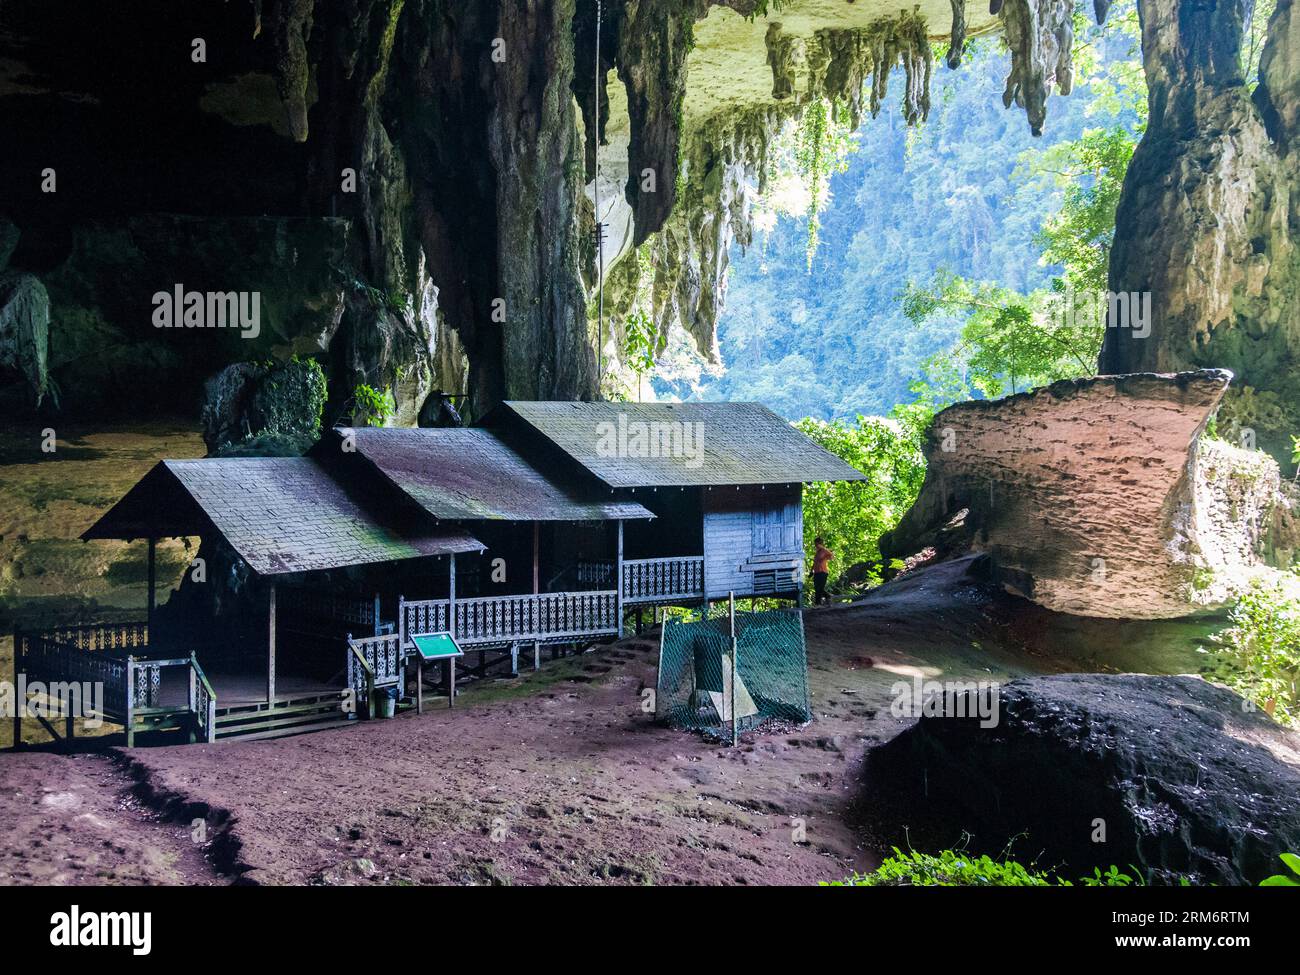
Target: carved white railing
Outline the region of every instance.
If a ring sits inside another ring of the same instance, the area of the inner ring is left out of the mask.
[[[369,692],[378,686],[400,685],[405,658],[401,637],[397,633],[358,639],[348,637],[347,675],[348,685],[354,692],[358,701],[369,701]]]
[[[704,572],[704,561],[702,556],[630,560],[623,561],[622,582],[623,601],[630,605],[662,602],[679,599],[697,599],[703,597]]]
[[[400,604],[400,620],[405,634],[419,634],[437,632],[447,632],[449,628],[449,610],[450,602],[446,600],[431,600],[407,601],[403,599]]]
[[[518,595],[457,600],[454,607],[455,620],[454,635],[461,644],[524,642],[555,642],[575,638],[617,633],[618,600],[616,591],[597,591]]]
[[[451,632],[462,646],[538,642],[564,642],[569,640],[617,633],[618,598],[616,590],[541,593],[448,600],[402,601],[403,635],[433,632]]]

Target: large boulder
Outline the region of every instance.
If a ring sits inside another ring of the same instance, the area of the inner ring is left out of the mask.
[[[906,821],[876,824],[886,841],[901,841],[904,826],[914,837],[949,846],[969,831],[976,847],[998,852],[1017,836],[1014,853],[1073,878],[1110,865],[1138,868],[1148,883],[1254,884],[1281,869],[1278,853],[1300,851],[1300,735],[1277,726],[1232,692],[1194,677],[1076,674],[1014,680],[1000,688],[995,724],[958,713],[976,714],[965,695],[953,699],[870,755],[868,769],[878,807],[905,809]]]
[[[1269,456],[1201,436],[1232,377],[1224,371],[1207,370],[1173,375],[1141,374],[1070,380],[995,401],[964,402],[941,412],[933,422],[925,449],[928,471],[917,502],[880,546],[886,557],[904,557],[931,545],[948,554],[958,549],[989,553],[999,578],[1010,590],[1059,612],[1119,619],[1174,618],[1224,605],[1241,585],[1273,564],[1288,566],[1300,539],[1294,494],[1283,487],[1277,465]]]
[[[232,456],[292,456],[304,454],[318,438],[326,400],[326,380],[322,369],[314,360],[295,358],[283,364],[237,363],[223,369],[206,382],[200,414],[205,442],[211,455]]]

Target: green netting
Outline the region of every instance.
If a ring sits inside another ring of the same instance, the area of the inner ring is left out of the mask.
[[[733,700],[738,732],[750,729],[768,719],[777,718],[803,723],[811,719],[808,690],[807,661],[801,614],[794,609],[735,614],[736,670],[738,677],[733,691],[730,674],[732,646],[730,618],[725,617],[693,622],[664,621],[655,704],[657,719],[673,726],[731,738]]]

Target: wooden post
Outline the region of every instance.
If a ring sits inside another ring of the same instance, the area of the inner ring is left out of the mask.
[[[541,645],[540,641],[534,641],[533,646],[533,667],[534,671],[540,671],[541,655]]]
[[[417,662],[416,700],[417,710],[417,715],[422,714],[423,708],[423,656],[417,652],[416,656]]]
[[[126,659],[125,675],[126,679],[126,712],[125,716],[126,744],[127,748],[134,747],[134,720],[135,666],[134,657],[128,655]]]
[[[373,636],[379,636],[381,627],[381,599],[380,595],[377,591],[374,596],[373,613]],[[399,654],[401,649],[399,645]]]
[[[533,525],[533,595],[539,594],[539,567],[540,545],[540,523],[534,520]]]
[[[512,642],[510,647],[511,663],[511,677],[518,677],[518,667],[519,645],[517,642]]]
[[[19,696],[20,676],[20,660],[23,644],[21,628],[15,624],[13,642],[13,668],[14,708],[12,721],[13,734],[11,747],[15,752],[23,746],[22,735],[22,718],[26,705],[26,697],[25,693]]]
[[[197,675],[193,665],[195,657],[191,651],[191,665],[188,672],[189,677],[188,688],[188,699],[187,703],[192,721],[188,735],[189,742],[194,743],[197,739]]]
[[[147,625],[150,632],[150,642],[153,643],[152,634],[154,614],[156,603],[156,541],[151,536],[148,540],[147,555]]]
[[[457,635],[456,618],[456,553],[451,553],[449,557],[450,561],[449,570],[449,595],[448,618],[448,629],[454,640]]]
[[[272,582],[269,589],[268,604],[268,660],[267,683],[267,696],[268,710],[274,702],[275,696],[276,619],[276,584]]]
[[[617,523],[616,568],[616,582],[617,586],[616,597],[616,638],[621,638],[623,629],[623,586],[624,554],[624,521],[620,518]]]

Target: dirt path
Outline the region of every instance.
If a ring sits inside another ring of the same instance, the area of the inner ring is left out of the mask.
[[[0,755],[0,885],[165,884],[196,885],[226,883],[206,861],[203,846],[192,841],[190,827],[164,822],[133,796],[131,776],[109,757],[94,754],[68,755],[31,752]]]
[[[137,749],[128,754],[132,773],[161,800],[181,798],[208,812],[227,872],[260,883],[508,883],[811,884],[875,866],[877,842],[853,825],[872,796],[863,792],[861,769],[866,752],[910,723],[890,715],[891,685],[916,675],[944,679],[993,679],[1082,668],[1070,657],[1077,642],[1094,648],[1132,634],[1072,623],[1069,631],[1046,615],[981,585],[958,563],[918,573],[857,604],[806,613],[813,723],[749,736],[735,750],[656,725],[641,709],[641,691],[654,683],[658,645],[648,638],[545,664],[540,674],[474,686],[456,707],[277,741]],[[37,840],[62,866],[46,876],[101,882],[197,882],[188,827],[161,827],[137,808],[117,807],[127,776],[105,759],[0,754],[0,822],[15,824],[5,844],[6,881],[30,882],[39,875],[29,856]],[[97,833],[77,818],[83,810],[109,823],[115,845],[89,857]]]

